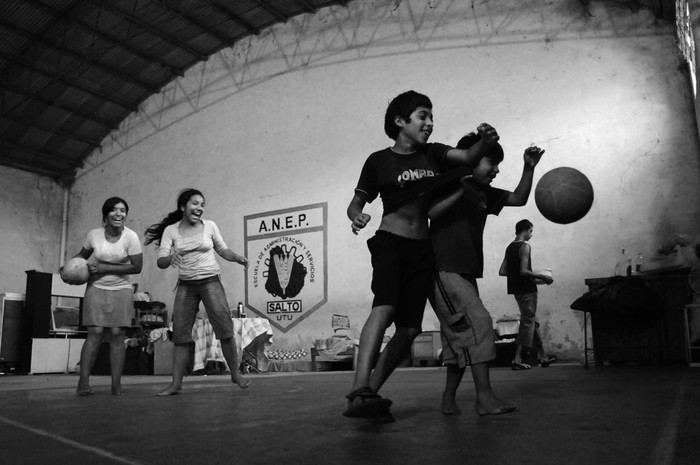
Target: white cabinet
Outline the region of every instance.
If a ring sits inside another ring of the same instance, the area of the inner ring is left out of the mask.
[[[30,374],[55,373],[64,373],[73,372],[80,359],[80,352],[85,339],[51,338],[34,338],[32,341],[32,350]]]

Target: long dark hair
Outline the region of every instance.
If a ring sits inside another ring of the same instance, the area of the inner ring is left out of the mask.
[[[117,204],[122,203],[125,207],[127,215],[129,211],[129,206],[127,202],[123,199],[115,196],[116,197],[111,197],[107,199],[104,203],[102,207],[102,217],[103,221],[106,221],[108,215],[114,208]]]
[[[159,246],[163,234],[166,227],[179,221],[183,218],[183,209],[192,196],[198,195],[204,198],[204,195],[198,189],[189,188],[184,190],[179,194],[177,202],[177,209],[169,213],[163,220],[148,227],[145,232],[145,239],[144,244],[147,245],[154,243]]]

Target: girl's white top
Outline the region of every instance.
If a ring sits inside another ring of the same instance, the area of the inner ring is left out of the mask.
[[[179,221],[165,228],[157,254],[158,258],[167,257],[174,251],[171,265],[178,271],[179,278],[183,280],[194,280],[206,278],[220,274],[220,267],[215,257],[214,251],[220,255],[228,248],[222,237],[216,224],[209,220],[202,220],[204,230],[200,233],[189,237],[182,237],[179,232]]]
[[[131,229],[124,227],[120,238],[114,243],[108,241],[105,236],[105,228],[97,228],[90,231],[84,241],[82,247],[93,252],[90,258],[97,263],[114,264],[125,264],[130,262],[128,256],[142,253],[142,249],[140,241],[137,234]],[[132,289],[130,275],[126,274],[107,274],[101,276],[90,284],[96,287],[105,290]]]

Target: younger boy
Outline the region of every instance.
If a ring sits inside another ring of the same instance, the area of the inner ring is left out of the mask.
[[[517,345],[514,359],[511,365],[513,370],[521,370],[530,369],[531,365],[523,362],[522,355],[523,348],[535,348],[538,353],[538,358],[542,367],[547,367],[557,359],[545,354],[541,337],[536,320],[537,296],[537,284],[550,284],[554,281],[549,275],[533,272],[531,264],[531,248],[527,242],[532,238],[534,226],[529,220],[525,219],[518,222],[515,227],[516,237],[506,249],[504,260],[498,275],[507,276],[507,293],[514,295],[520,311],[520,321],[518,333],[516,340]]]
[[[423,314],[430,286],[433,261],[430,243],[428,236],[427,195],[410,194],[414,185],[429,178],[435,177],[449,168],[478,162],[484,149],[499,140],[495,129],[485,123],[480,126],[481,142],[466,150],[458,150],[442,144],[427,142],[433,130],[432,104],[428,97],[413,91],[409,91],[396,97],[389,105],[385,115],[384,132],[395,141],[394,146],[373,153],[365,162],[353,197],[346,211],[355,234],[367,225],[371,218],[362,209],[380,194],[385,208],[376,235],[367,241],[372,258],[373,273],[372,286],[374,297],[371,312],[361,332],[355,378],[344,415],[351,417],[367,417],[387,415],[392,401],[377,395],[379,389],[408,352],[415,337],[420,333]],[[385,331],[393,322],[396,327],[395,334],[379,354]]]
[[[545,150],[532,146],[524,151],[524,166],[520,181],[513,192],[492,187],[491,183],[499,172],[498,165],[503,159],[503,151],[499,144],[491,146],[474,170],[472,175],[461,178],[461,187],[448,196],[432,205],[429,211],[431,223],[431,239],[436,261],[434,287],[431,296],[431,303],[440,321],[443,344],[443,362],[446,366],[446,382],[442,397],[442,412],[446,415],[459,415],[461,411],[456,401],[456,393],[467,366],[470,365],[476,391],[476,414],[481,415],[505,414],[517,411],[518,407],[501,399],[494,394],[490,385],[489,362],[496,358],[495,342],[492,319],[480,298],[476,280],[483,276],[483,231],[488,214],[498,215],[504,206],[524,206],[530,194],[534,170]],[[457,147],[471,147],[480,137],[471,133],[460,140]]]

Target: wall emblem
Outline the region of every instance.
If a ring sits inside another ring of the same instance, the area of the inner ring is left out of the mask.
[[[246,271],[246,289],[247,307],[252,312],[269,319],[271,324],[284,333],[303,320],[327,301],[327,203],[323,203],[244,216],[245,252],[250,264]]]

